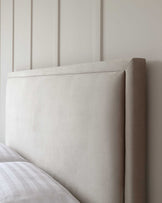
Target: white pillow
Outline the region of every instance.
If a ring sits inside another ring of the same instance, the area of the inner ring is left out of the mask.
[[[69,192],[61,185],[51,177],[43,171],[32,164],[27,162],[2,162],[4,163],[0,163],[0,202],[3,203],[79,203],[79,201]]]
[[[7,162],[20,161],[24,161],[26,160],[17,153],[5,145],[4,144],[0,144],[0,162]]]

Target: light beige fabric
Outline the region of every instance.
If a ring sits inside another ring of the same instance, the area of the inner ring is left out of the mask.
[[[48,76],[39,76],[12,78],[8,79],[7,96],[7,144],[11,146],[26,157],[51,174],[76,196],[81,202],[90,203],[118,203],[123,201],[123,177],[124,155],[124,72],[110,72],[100,71],[98,67],[98,73],[86,71],[82,74],[76,70],[70,74],[64,72],[60,74],[56,73],[48,74]]]
[[[117,61],[115,62],[103,62],[88,64],[82,64],[62,67],[12,73],[9,77],[7,86],[6,125],[6,140],[7,144],[48,172],[52,175],[71,191],[82,203],[145,203],[145,106],[145,59],[133,59],[129,64]],[[126,77],[124,77],[124,73],[119,69],[126,70]]]
[[[126,71],[126,116],[125,121],[126,125],[125,134],[126,144],[125,148],[126,154],[125,160],[126,164],[125,173],[125,203],[146,203],[146,64],[144,59],[133,59],[128,65]]]

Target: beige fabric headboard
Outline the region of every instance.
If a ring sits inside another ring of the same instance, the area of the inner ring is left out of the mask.
[[[6,119],[6,143],[25,157],[45,170],[65,186],[83,203],[145,203],[145,167],[146,155],[145,151],[146,127],[146,89],[145,59],[133,59],[128,63],[119,62],[102,62],[51,68],[27,71],[16,72],[9,74],[7,88]]]

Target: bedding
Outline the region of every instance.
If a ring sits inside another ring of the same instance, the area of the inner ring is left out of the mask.
[[[27,162],[5,162],[1,163],[0,164],[0,202],[3,203],[79,203],[79,201],[73,197],[71,193],[69,192],[61,185],[51,177],[43,171],[32,164]]]
[[[6,162],[21,161],[25,161],[25,159],[17,153],[10,148],[3,144],[0,144],[0,162]]]

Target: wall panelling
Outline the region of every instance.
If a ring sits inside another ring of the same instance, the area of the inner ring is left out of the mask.
[[[14,22],[13,20],[14,26],[14,47],[13,51],[14,57],[14,70],[21,70],[28,69],[30,68],[31,58],[31,53],[30,55],[31,47],[31,5],[32,1],[30,0],[14,0]]]
[[[1,109],[0,118],[1,123],[0,130],[2,132],[0,136],[0,141],[4,141],[5,117],[5,94],[7,77],[7,73],[11,71],[19,71],[29,69],[42,68],[54,66],[58,66],[64,64],[69,64],[85,62],[98,61],[102,58],[102,46],[101,41],[102,35],[101,6],[103,0],[1,0],[0,4],[1,8],[1,79],[0,96],[1,94],[0,103],[0,111]]]
[[[0,142],[4,142],[5,132],[5,94],[6,86],[7,74],[12,71],[13,63],[13,31],[13,0],[1,0],[1,13],[0,11],[1,17],[1,29],[0,35],[1,33],[1,38],[0,43],[1,41],[1,46],[0,55],[1,53],[0,62],[0,68],[1,66],[0,73]]]
[[[52,66],[57,66],[58,62],[58,0],[33,0],[33,33],[32,38],[33,46],[32,55],[33,61],[32,68],[42,68]]]

